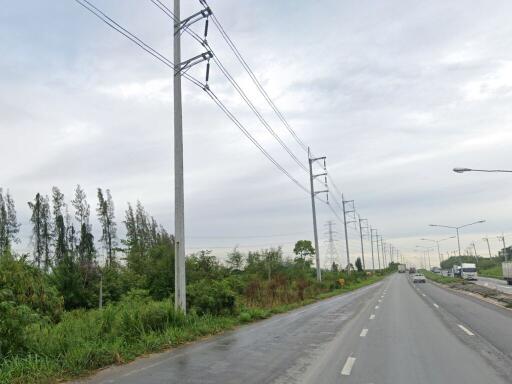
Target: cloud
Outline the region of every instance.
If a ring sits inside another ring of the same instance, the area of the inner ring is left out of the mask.
[[[512,4],[504,1],[491,7],[482,0],[445,2],[438,0],[416,5],[400,0],[379,4],[351,1],[324,0],[313,3],[265,0],[251,4],[230,0],[211,5],[255,73],[300,137],[319,155],[326,155],[330,175],[348,198],[355,199],[357,208],[383,235],[413,258],[416,239],[430,235],[443,236],[427,227],[429,221],[466,222],[483,216],[488,222],[478,231],[492,233],[507,231],[511,181],[502,175],[456,175],[450,170],[455,166],[504,168],[512,162],[510,92],[512,85],[511,28],[508,18]],[[126,202],[140,199],[157,219],[173,231],[173,126],[170,70],[71,2],[64,4],[9,4],[0,19],[0,40],[5,48],[0,64],[0,185],[12,189],[24,227],[24,247],[30,232],[26,202],[37,192],[49,193],[52,185],[60,185],[69,199],[76,184],[84,185],[92,203],[97,186],[112,189],[120,222]],[[184,81],[183,88],[185,155],[186,226],[191,247],[291,243],[296,237],[288,236],[251,240],[254,235],[305,233],[299,237],[312,238],[311,210],[309,198],[272,165],[214,105],[201,90]],[[171,21],[148,2],[99,0],[96,4],[162,53],[171,58]],[[217,67],[212,65],[210,85],[269,152],[307,187],[308,177],[281,148],[228,84]],[[213,27],[208,38],[218,55],[273,127],[302,161],[306,162],[306,155],[259,93]],[[198,54],[203,48],[184,35],[183,58]],[[319,224],[334,218],[327,207],[319,204]],[[350,230],[350,248],[355,256],[359,252],[357,233]],[[183,15],[197,11],[198,3],[184,2]],[[205,66],[200,64],[189,73],[204,80]],[[233,237],[215,242],[198,236]],[[479,240],[480,233],[475,232],[462,240]],[[338,247],[344,258],[343,240]]]

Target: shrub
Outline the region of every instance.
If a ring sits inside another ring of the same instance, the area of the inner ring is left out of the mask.
[[[26,341],[27,337],[26,328],[31,324],[39,321],[39,316],[26,305],[17,305],[14,300],[14,296],[12,292],[4,289],[0,291],[0,357],[21,352],[27,348]]]
[[[235,295],[228,285],[226,281],[212,281],[202,280],[188,286],[187,304],[190,309],[195,309],[197,313],[201,315],[207,313],[216,315],[223,314],[232,314],[235,310],[235,303],[236,305]]]

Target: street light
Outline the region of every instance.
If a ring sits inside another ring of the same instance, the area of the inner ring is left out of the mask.
[[[460,168],[453,168],[453,171],[457,173],[472,172],[478,172],[497,173],[512,173],[512,170],[484,170],[478,169]]]
[[[423,251],[426,251],[428,259],[428,262],[429,270],[431,270],[430,254],[430,250],[432,250],[435,248],[433,247],[429,247],[418,245],[416,245],[416,248],[421,248],[425,250]],[[426,264],[425,261],[424,264]],[[425,267],[426,269],[426,266]]]
[[[478,221],[460,226],[450,226],[433,224],[429,224],[429,226],[436,227],[442,227],[446,228],[455,229],[456,231],[458,244],[458,248],[459,256],[461,256],[460,244],[459,229],[472,225],[476,224],[483,223],[486,221],[484,220],[480,220]]]
[[[419,240],[435,242],[437,245],[438,256],[440,265],[441,268],[441,259],[440,248],[439,243],[446,240],[455,238],[455,236],[453,236],[439,240],[423,238]]]

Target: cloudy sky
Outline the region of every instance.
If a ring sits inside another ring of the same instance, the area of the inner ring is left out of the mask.
[[[211,0],[211,7],[268,92],[303,141],[318,155],[326,155],[329,173],[347,199],[354,199],[357,211],[413,263],[420,264],[414,249],[422,237],[439,239],[453,235],[449,230],[430,228],[429,223],[459,225],[485,218],[486,223],[465,229],[461,238],[463,250],[474,240],[480,254],[487,250],[481,238],[488,235],[494,252],[499,247],[497,234],[511,234],[512,178],[506,174],[455,174],[450,170],[456,166],[480,168],[512,168],[512,30],[510,1],[383,1]],[[33,1],[20,2],[4,1],[0,18],[0,163],[0,186],[11,191],[23,226],[19,251],[31,247],[28,202],[38,192],[49,194],[53,185],[59,186],[69,199],[76,184],[83,185],[94,207],[96,187],[111,188],[120,222],[127,203],[140,199],[157,220],[173,232],[173,132],[171,75],[170,70],[94,17],[73,0]],[[185,81],[183,89],[185,153],[186,223],[188,253],[206,247],[221,255],[237,244],[243,249],[282,245],[288,255],[293,242],[300,238],[312,239],[310,197],[276,169],[200,89]],[[172,22],[148,0],[93,0],[94,4],[164,55],[172,58]],[[308,187],[308,175],[292,160],[234,92],[218,68],[212,64],[210,86],[255,137],[300,182]],[[269,108],[213,26],[208,37],[211,46],[275,130],[306,165],[307,156]],[[345,258],[342,225],[323,203],[319,203],[318,221],[324,259],[327,220],[335,221],[338,254]],[[182,41],[184,59],[202,52],[203,48],[185,34]],[[358,232],[349,227],[351,255],[360,254]],[[198,0],[185,0],[182,12],[186,16],[200,9]],[[200,64],[189,73],[203,80],[206,66]],[[443,242],[443,252],[456,250],[456,241]],[[194,29],[201,33],[204,24],[198,23]]]

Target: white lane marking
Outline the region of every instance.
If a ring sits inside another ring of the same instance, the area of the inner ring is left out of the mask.
[[[383,299],[385,295],[382,295],[381,298]]]
[[[371,314],[369,318],[371,320],[375,319],[375,314]]]
[[[435,308],[439,308],[439,305],[435,303],[433,303],[433,305]]]
[[[379,306],[377,305],[376,304],[375,309],[379,309]]]
[[[488,287],[490,285],[488,283],[484,283],[484,286]]]
[[[380,299],[377,301],[380,303],[383,301]]]
[[[367,335],[368,331],[368,329],[362,329],[361,334],[360,332],[360,337],[365,337]]]
[[[424,297],[426,297],[426,295],[424,294],[421,295]]]
[[[354,364],[356,360],[356,358],[352,357],[348,357],[344,366],[341,372],[341,375],[348,376],[351,374],[351,371]]]
[[[458,327],[462,329],[466,334],[470,336],[474,336],[474,334],[468,329],[462,325],[458,324]]]

